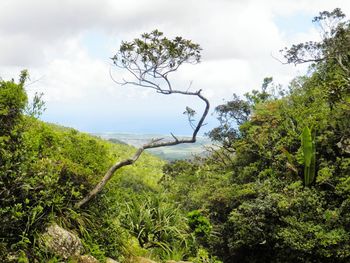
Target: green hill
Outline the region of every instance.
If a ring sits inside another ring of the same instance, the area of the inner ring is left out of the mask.
[[[86,249],[97,258],[103,259],[106,251],[110,251],[109,255],[118,259],[127,248],[130,237],[125,234],[119,236],[122,231],[117,219],[122,208],[126,203],[138,197],[142,199],[145,192],[155,193],[159,191],[158,181],[162,178],[162,168],[164,161],[147,153],[143,154],[135,165],[121,169],[108,184],[100,196],[91,202],[81,213],[73,210],[74,204],[84,196],[99,181],[110,166],[114,163],[130,157],[137,149],[125,144],[117,144],[68,128],[52,124],[45,123],[29,117],[23,117],[18,152],[14,155],[21,154],[21,162],[17,163],[12,159],[19,156],[1,156],[1,162],[12,161],[5,165],[1,165],[1,200],[3,200],[0,211],[2,222],[0,229],[1,233],[0,256],[3,262],[7,262],[7,255],[13,250],[9,247],[20,247],[26,253],[39,253],[33,257],[43,262],[48,260],[55,255],[42,254],[41,248],[37,247],[39,234],[51,220],[57,222],[69,229],[74,229],[80,233],[80,237],[86,242]],[[114,244],[106,246],[104,250],[95,251],[97,247],[112,241]],[[27,244],[22,247],[23,241]],[[105,228],[100,228],[101,223]]]
[[[1,220],[0,233],[0,262],[9,262],[9,255],[14,255],[15,261],[21,258],[28,258],[42,262],[46,262],[55,256],[43,251],[39,244],[40,234],[50,222],[54,221],[67,228],[78,232],[80,236],[84,241],[85,248],[98,258],[103,259],[106,252],[118,259],[127,246],[129,237],[113,235],[120,232],[122,227],[117,223],[117,217],[125,203],[145,192],[157,192],[159,187],[157,183],[162,176],[163,161],[147,153],[143,154],[135,165],[124,168],[117,172],[99,197],[94,200],[80,211],[74,211],[73,206],[79,200],[97,183],[112,164],[133,155],[136,149],[130,145],[112,143],[87,134],[81,133],[73,129],[42,122],[32,117],[23,114],[27,99],[23,87],[24,82],[17,84],[13,82],[1,81],[0,86],[0,150],[0,198],[1,202],[0,215]],[[114,243],[102,250],[97,248],[106,242]]]

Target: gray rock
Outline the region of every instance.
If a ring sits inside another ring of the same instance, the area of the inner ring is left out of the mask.
[[[65,259],[74,256],[78,256],[82,254],[84,250],[81,240],[74,234],[66,230],[54,223],[47,227],[46,232],[42,236],[42,240],[45,247],[51,252]]]
[[[106,257],[108,258],[106,258],[106,263],[119,263],[119,262],[111,258]]]
[[[130,262],[135,263],[157,263],[157,262],[152,260],[148,258],[137,256],[139,257],[135,257],[131,258]]]
[[[81,263],[100,263],[97,259],[90,255],[83,255],[79,257],[78,262]]]
[[[342,138],[340,142],[337,143],[337,146],[344,152],[348,154],[350,154],[350,138]]]

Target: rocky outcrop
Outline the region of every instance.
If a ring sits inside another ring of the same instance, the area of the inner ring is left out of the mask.
[[[79,256],[84,253],[84,249],[81,240],[74,234],[66,230],[54,223],[47,227],[46,232],[42,236],[43,245],[51,252],[65,259],[67,259],[73,256]]]
[[[81,255],[83,256],[79,256],[78,261],[80,263],[99,263],[99,261],[97,259],[90,255]]]
[[[147,258],[143,257],[133,257],[130,261],[133,263],[157,263],[157,262]]]
[[[84,249],[81,241],[78,236],[73,233],[66,230],[59,226],[55,222],[46,228],[46,232],[41,236],[42,244],[46,249],[52,253],[65,259],[74,259],[74,262],[83,263],[100,263],[97,259],[90,255],[83,255]],[[106,263],[118,263],[118,262],[110,258],[107,258]]]

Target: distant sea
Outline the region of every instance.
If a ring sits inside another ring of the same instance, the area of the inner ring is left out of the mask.
[[[171,161],[180,159],[180,160],[193,158],[196,155],[206,155],[206,148],[212,144],[209,138],[202,136],[197,136],[197,142],[192,144],[180,144],[175,146],[171,146],[149,149],[147,151],[165,160]],[[103,139],[109,140],[116,143],[123,143],[137,147],[139,147],[153,139],[158,138],[163,138],[163,141],[170,141],[174,139],[170,135],[154,134],[142,134],[130,133],[108,132],[103,133],[94,133],[93,135],[100,137]],[[190,138],[190,136],[176,136],[179,138]]]

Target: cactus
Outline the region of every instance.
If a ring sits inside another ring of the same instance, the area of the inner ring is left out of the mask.
[[[305,127],[301,135],[301,144],[304,156],[304,182],[305,186],[309,186],[313,182],[315,178],[316,168],[316,151],[315,146],[314,135],[309,128],[310,127]]]

